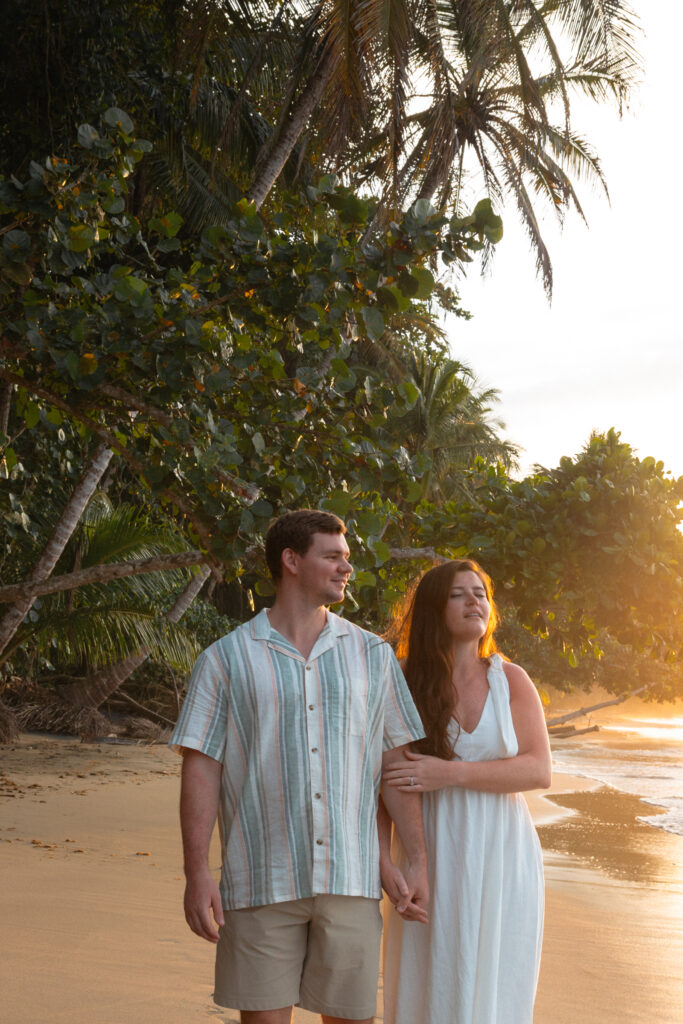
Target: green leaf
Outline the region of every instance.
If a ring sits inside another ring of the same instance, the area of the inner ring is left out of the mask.
[[[40,418],[40,411],[39,406],[32,402],[27,402],[24,413],[24,419],[26,426],[30,429],[36,426]]]
[[[274,584],[270,579],[263,578],[258,580],[255,585],[254,588],[257,594],[262,597],[269,597],[274,595],[276,591]]]
[[[131,135],[134,130],[134,123],[126,112],[117,107],[111,107],[104,113],[104,121],[112,127],[118,127],[127,135]]]
[[[371,340],[376,341],[381,337],[385,329],[384,320],[381,312],[378,307],[364,307],[361,312],[366,328],[367,333]]]
[[[352,577],[352,583],[359,588],[364,587],[376,587],[377,581],[375,574],[366,570],[356,570]]]
[[[8,446],[5,450],[3,465],[6,470],[7,478],[18,461],[18,458],[13,448]]]
[[[389,547],[384,541],[369,538],[367,542],[368,546],[375,556],[375,564],[378,566],[384,563],[390,559],[391,555]]]
[[[81,362],[79,357],[75,351],[69,351],[66,356],[65,362],[70,375],[73,380],[77,381],[81,379]]]
[[[490,198],[485,198],[476,205],[474,211],[474,223],[476,228],[482,231],[491,242],[496,243],[503,237],[503,224],[502,219],[493,212]]]
[[[320,503],[319,507],[324,510],[332,512],[341,518],[345,517],[349,509],[353,499],[349,493],[342,491],[337,492],[327,496]]]
[[[153,218],[149,221],[150,228],[167,238],[173,238],[178,232],[183,223],[183,218],[176,211],[170,211],[161,217]]]
[[[369,206],[368,202],[353,194],[348,194],[344,198],[342,203],[338,211],[340,219],[345,223],[365,223],[369,215]]]
[[[85,224],[71,226],[68,231],[68,239],[69,249],[73,252],[77,253],[84,252],[91,247],[95,240],[95,233],[92,226]]]
[[[407,380],[402,380],[398,386],[398,390],[404,400],[406,406],[409,410],[414,406],[418,399],[420,394],[418,387],[411,381]]]
[[[423,198],[417,200],[411,209],[410,212],[418,222],[424,224],[430,217],[434,215],[436,211],[429,200]]]
[[[417,280],[418,285],[417,290],[414,294],[419,299],[425,299],[429,297],[433,290],[435,282],[434,277],[428,269],[423,267],[416,267],[411,272],[410,276]]]
[[[122,196],[115,195],[102,203],[104,210],[109,214],[116,215],[125,211],[125,201]]]
[[[6,233],[3,238],[3,250],[6,255],[12,262],[23,263],[31,252],[31,241],[29,235],[24,231],[20,229],[14,229]]]
[[[77,136],[78,143],[84,148],[90,150],[93,146],[95,141],[99,139],[99,134],[94,127],[86,123],[79,125]]]
[[[145,282],[131,274],[127,276],[119,279],[116,283],[114,289],[114,295],[120,301],[131,301],[136,305],[147,296],[149,289]]]

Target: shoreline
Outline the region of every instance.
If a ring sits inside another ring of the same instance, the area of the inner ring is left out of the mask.
[[[183,874],[177,812],[180,760],[163,745],[84,743],[68,738],[24,733],[19,742],[0,747],[0,880],[3,896],[0,936],[5,951],[2,983],[5,1014],[12,1024],[120,1024],[121,1020],[144,1020],[146,1024],[214,1024],[236,1020],[237,1015],[212,1006],[213,949],[190,933],[182,915]],[[675,1024],[683,1019],[683,838],[637,820],[637,814],[654,812],[652,806],[595,781],[557,772],[549,792],[528,794],[528,801],[543,844],[546,876],[546,932],[534,1024]],[[318,1017],[296,1009],[294,1024],[312,1024]],[[214,846],[211,863],[216,868],[220,859]]]

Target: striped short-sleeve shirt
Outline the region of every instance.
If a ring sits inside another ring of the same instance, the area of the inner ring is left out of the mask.
[[[222,763],[219,811],[222,863],[220,890],[226,909],[270,904],[327,893],[377,898],[381,895],[376,817],[382,752],[425,735],[398,663],[389,645],[373,634],[328,612],[327,621],[307,659],[271,626],[265,610],[205,650],[196,663],[182,710],[170,742],[171,747],[196,749]]]

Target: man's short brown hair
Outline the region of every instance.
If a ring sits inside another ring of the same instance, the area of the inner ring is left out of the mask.
[[[289,548],[301,555],[305,555],[311,545],[313,534],[319,532],[331,534],[346,534],[346,528],[342,520],[332,513],[313,509],[302,509],[286,513],[272,523],[266,535],[265,552],[267,565],[273,579],[277,581],[282,577],[281,557],[284,550]]]

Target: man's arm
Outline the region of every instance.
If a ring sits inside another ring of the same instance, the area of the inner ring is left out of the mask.
[[[184,902],[186,921],[194,933],[211,942],[218,943],[219,936],[214,923],[224,924],[222,904],[218,886],[210,872],[208,862],[210,840],[217,816],[222,765],[211,757],[189,748],[184,748],[181,783],[180,813],[186,883]]]
[[[397,830],[407,858],[407,862],[404,874],[407,892],[393,880],[397,887],[396,909],[405,919],[426,922],[429,891],[426,854],[420,794],[400,792],[395,788],[382,786],[382,801]],[[382,765],[385,769],[402,761],[406,763],[403,755],[407,745],[384,752]],[[384,826],[385,838],[381,837],[386,872],[386,822]]]

